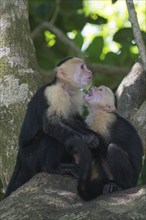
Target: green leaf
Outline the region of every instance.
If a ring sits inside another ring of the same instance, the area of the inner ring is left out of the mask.
[[[117,54],[113,52],[109,52],[108,54],[107,52],[105,59],[104,58],[104,63],[112,66],[113,65],[118,65],[119,64],[118,61],[118,55]]]
[[[56,26],[58,26],[62,31],[66,33],[72,31],[72,30],[76,30],[81,31],[85,25],[86,23],[86,16],[85,18],[84,14],[77,14],[75,10],[74,12],[73,12],[69,14],[64,14],[66,15],[59,14],[58,18],[57,16]]]
[[[95,14],[91,13],[93,14],[91,14],[87,17],[86,18],[86,22],[88,23],[101,25],[99,24],[106,24],[107,23],[107,19],[105,19],[105,18],[98,15],[97,13]]]
[[[48,15],[48,9],[50,11],[51,8],[53,8],[51,4],[52,3],[48,1],[48,2],[45,1],[41,2],[40,0],[40,4],[35,6],[34,10],[35,14],[43,19],[45,19]]]
[[[33,27],[32,29],[36,27],[39,23],[44,21],[45,20],[49,20],[47,19],[51,18],[52,14],[55,9],[55,1],[42,0],[40,1],[29,0],[28,2],[29,4],[29,18],[30,26]]]
[[[94,38],[94,39],[87,49],[86,48],[86,52],[85,50],[86,54],[88,54],[89,60],[93,62],[98,62],[96,61],[100,60],[100,56],[102,52],[104,46],[104,42],[103,37],[99,36],[101,37],[98,37]]]
[[[135,39],[134,38],[133,33],[131,28],[123,28],[119,30],[115,33],[115,34],[113,38],[113,40],[121,44],[128,44],[133,42],[131,41]]]
[[[78,32],[78,33],[74,39],[73,41],[76,43],[74,44],[76,44],[81,48],[83,44],[83,38],[80,32]]]
[[[63,0],[62,2],[61,0],[60,8],[63,13],[66,13],[64,15],[72,13],[78,10],[78,9],[82,9],[83,5],[82,2],[84,1],[80,0]]]
[[[112,0],[112,4],[113,4],[118,1],[116,0]]]
[[[131,45],[135,44],[135,39],[133,33],[132,28],[123,28],[119,30],[115,33],[115,34],[113,38],[113,40],[123,45],[125,45],[129,44],[130,47]],[[144,42],[145,44],[146,42],[146,33],[143,31],[141,31]]]

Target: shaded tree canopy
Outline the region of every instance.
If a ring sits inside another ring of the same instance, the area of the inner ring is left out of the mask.
[[[128,20],[128,13],[125,1],[115,1],[115,5],[110,2],[112,1],[87,1],[82,0],[68,1],[62,1],[58,0],[54,1],[48,0],[39,1],[29,0],[29,17],[32,36],[36,50],[37,59],[40,66],[44,73],[48,74],[56,64],[60,58],[70,55],[81,56],[86,57],[95,75],[94,80],[95,85],[105,84],[113,88],[117,87],[123,77],[138,58],[139,54],[134,37],[130,22]],[[145,23],[144,25],[146,7],[145,9],[144,2],[140,1],[135,3],[136,8],[142,35],[145,43],[146,42]]]

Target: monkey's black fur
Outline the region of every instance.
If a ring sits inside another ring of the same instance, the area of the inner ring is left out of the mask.
[[[74,57],[68,56],[70,57],[66,57],[59,62],[56,66],[57,67],[61,66],[62,64],[69,60],[73,58]]]
[[[106,193],[112,192],[119,189],[127,189],[136,186],[140,172],[141,172],[142,164],[143,148],[141,140],[137,132],[133,126],[125,119],[120,116],[116,113],[110,113],[115,115],[116,119],[111,126],[108,127],[110,134],[107,138],[103,137],[106,148],[103,152],[99,152],[99,148],[95,149],[91,149],[92,155],[92,164],[94,164],[89,172],[85,174],[86,176],[84,180],[80,179],[81,182],[79,182],[78,189],[80,196],[85,200],[89,200],[95,198],[99,195]],[[92,178],[93,172],[97,174],[95,178]]]
[[[56,78],[55,80],[39,89],[30,101],[22,126],[19,138],[19,146],[17,159],[13,174],[6,190],[5,197],[9,195],[19,187],[29,180],[33,176],[37,173],[44,171],[46,171],[49,173],[62,174],[67,172],[71,173],[75,173],[75,175],[78,175],[77,165],[73,166],[74,162],[74,158],[73,156],[75,151],[79,152],[80,158],[80,164],[88,166],[88,163],[90,163],[90,152],[86,143],[85,147],[84,144],[86,142],[94,145],[98,139],[94,132],[86,128],[83,118],[78,114],[74,115],[67,120],[61,117],[60,117],[58,122],[54,124],[51,120],[47,115],[47,110],[49,107],[44,94],[45,90],[50,86],[56,83]],[[76,138],[79,139],[82,144],[76,144]],[[70,150],[70,145],[74,145],[74,152]]]

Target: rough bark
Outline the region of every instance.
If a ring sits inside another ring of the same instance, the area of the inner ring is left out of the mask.
[[[118,100],[118,112],[124,116],[125,117],[130,119],[133,114],[138,110],[141,104],[142,104],[146,97],[146,76],[144,73],[144,71],[141,63],[137,62],[138,63],[135,63],[128,75],[124,77],[117,90],[116,93]]]
[[[2,181],[4,187],[5,187],[11,174],[13,169],[16,156],[18,140],[18,136],[21,124],[23,119],[27,104],[34,91],[39,83],[40,78],[38,72],[37,63],[36,61],[34,47],[30,36],[30,32],[28,18],[28,14],[27,1],[23,0],[0,0],[0,116],[1,114],[0,123],[1,127],[0,132],[0,178]]]
[[[142,61],[144,70],[146,71],[146,49],[143,38],[142,39],[142,34],[140,29],[135,8],[133,0],[126,0],[127,7],[129,14],[129,20],[131,23],[132,27],[135,40],[138,47],[140,56]]]
[[[145,219],[146,213],[145,205],[146,207],[146,186],[143,186],[143,188],[134,188],[130,190],[124,191],[119,192],[108,195],[101,196],[96,199],[89,202],[85,202],[81,200],[77,194],[76,189],[76,180],[70,177],[66,176],[49,175],[45,173],[42,173],[37,175],[25,185],[19,189],[9,197],[4,200],[0,203],[0,220],[22,220],[26,219],[37,220],[69,220],[78,220],[76,219],[85,220],[95,219],[106,220],[110,220],[114,219],[119,220],[127,219],[129,220],[136,219],[140,220]]]
[[[146,76],[145,72],[141,63],[137,62],[136,62],[129,73],[123,80],[120,84],[116,92],[116,95],[118,99],[118,113],[129,120],[136,127],[138,132],[141,137],[143,142],[144,148],[146,151],[146,135],[145,137],[146,129],[146,80]]]

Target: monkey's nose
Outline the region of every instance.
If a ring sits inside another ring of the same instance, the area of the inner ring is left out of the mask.
[[[91,71],[88,72],[88,73],[90,77],[93,77],[93,75]]]
[[[92,88],[95,92],[97,89],[97,87],[93,86]]]

